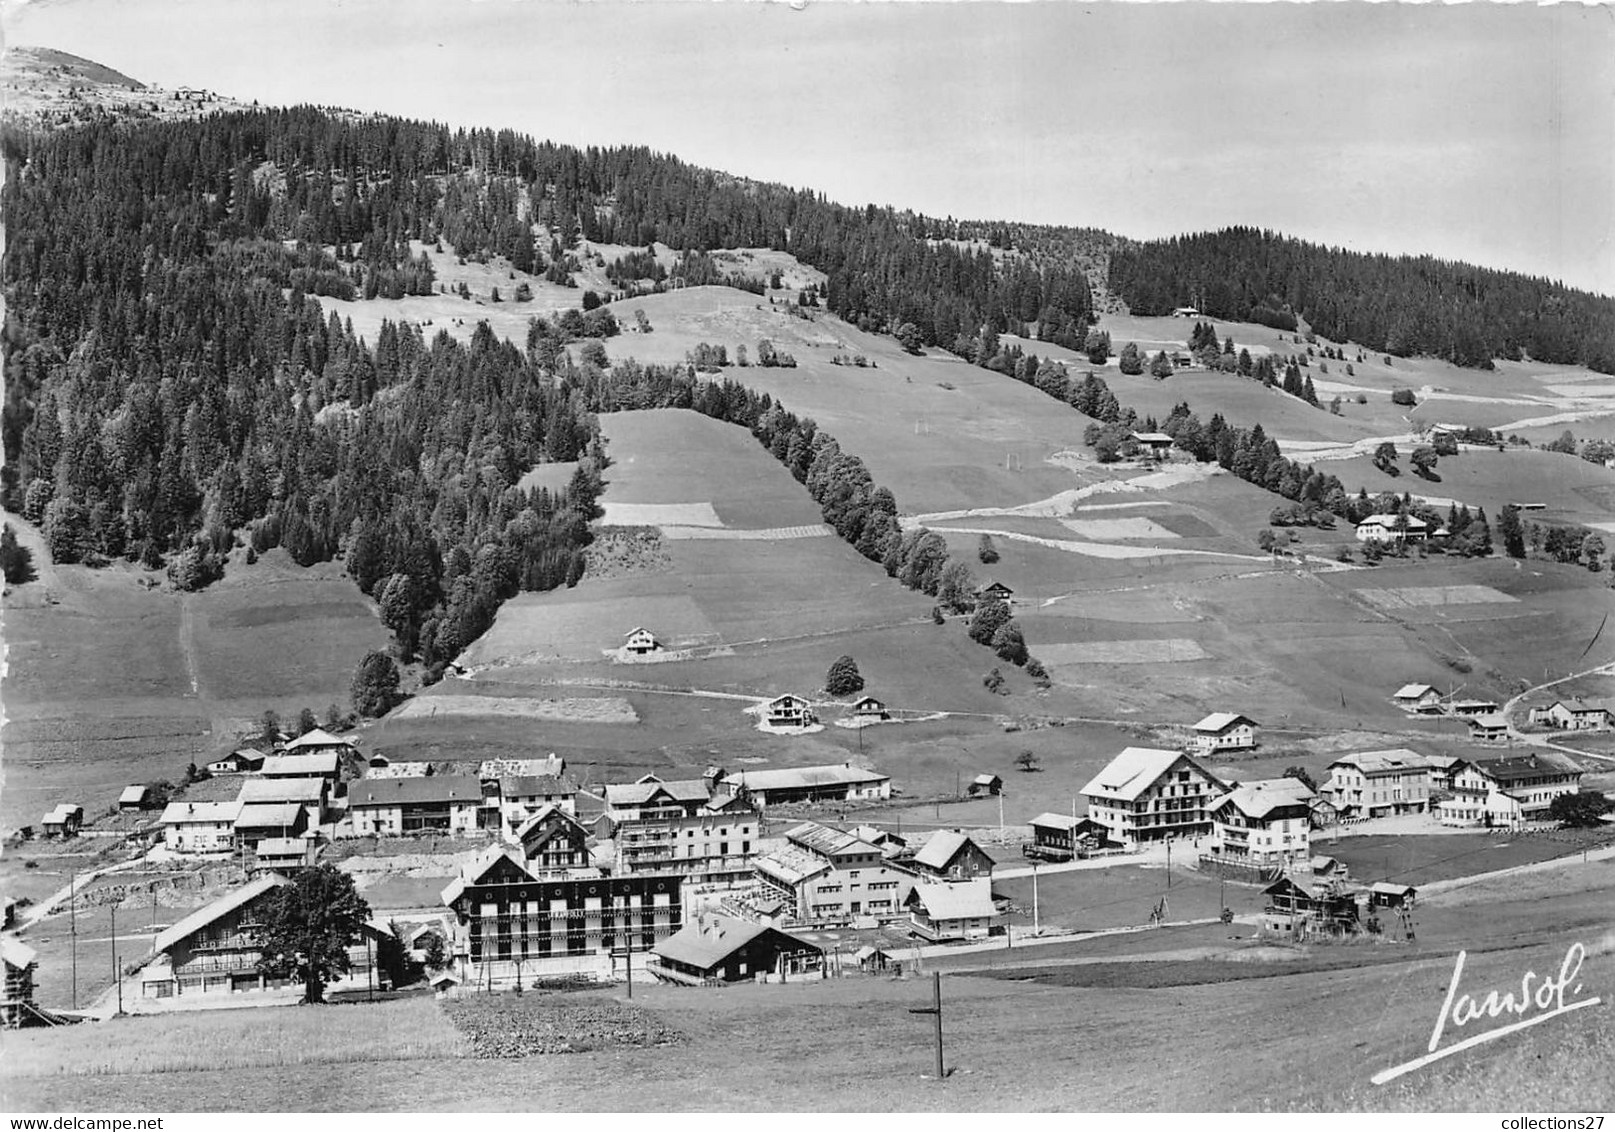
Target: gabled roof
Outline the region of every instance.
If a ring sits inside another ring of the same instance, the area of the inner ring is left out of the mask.
[[[1472,717],[1467,721],[1472,728],[1483,730],[1498,730],[1507,728],[1507,718],[1499,712],[1487,712]]]
[[[1281,796],[1285,796],[1304,803],[1313,800],[1316,796],[1316,791],[1298,778],[1287,776],[1267,779],[1253,779],[1229,784],[1235,787],[1244,787],[1262,790]]]
[[[946,868],[958,854],[974,843],[968,836],[953,830],[942,830],[932,835],[914,857],[915,863],[934,869],[940,870]]]
[[[549,775],[533,775],[503,777],[499,780],[501,797],[507,799],[514,797],[571,795],[577,793],[577,787],[564,777]]]
[[[1578,777],[1584,772],[1570,758],[1553,751],[1543,750],[1527,754],[1472,758],[1466,761],[1484,774],[1503,785],[1548,775],[1570,775]]]
[[[1298,811],[1296,816],[1304,817],[1307,811],[1307,802],[1311,792],[1301,796],[1294,792],[1280,789],[1266,789],[1260,786],[1244,785],[1213,801],[1207,808],[1209,813],[1217,813],[1228,807],[1236,808],[1247,817],[1256,820],[1265,820],[1276,811],[1288,808]]]
[[[472,860],[462,867],[460,874],[443,889],[441,896],[444,905],[453,905],[469,886],[479,883],[497,863],[503,860],[515,866],[524,875],[532,879],[525,860],[517,850],[505,845],[495,844],[487,847],[477,854]]]
[[[641,634],[655,638],[648,630],[642,627],[637,627],[624,635],[625,639],[634,637]]]
[[[676,802],[706,802],[711,792],[708,783],[702,779],[689,780],[663,781],[651,774],[634,783],[628,784],[608,784],[605,789],[605,798],[608,808],[619,808],[643,805],[662,792]]]
[[[1379,513],[1367,516],[1357,526],[1379,525],[1388,528],[1397,528],[1402,516],[1386,513]],[[1410,514],[1406,519],[1406,530],[1419,530],[1426,529],[1427,525],[1424,521]]]
[[[332,750],[306,752],[265,758],[260,771],[264,776],[284,776],[288,777],[334,775],[338,772],[339,760],[337,752]]]
[[[1393,698],[1400,699],[1416,699],[1438,690],[1431,685],[1418,683],[1410,683],[1402,687],[1395,693]]]
[[[1142,443],[1161,444],[1169,445],[1174,442],[1174,438],[1167,434],[1159,432],[1134,432],[1133,435],[1136,440]]]
[[[483,796],[481,780],[463,775],[374,779],[366,778],[352,783],[349,788],[349,808],[454,802],[481,802]]]
[[[319,802],[324,798],[327,785],[324,779],[317,778],[286,778],[282,779],[248,779],[244,781],[238,794],[238,801],[245,805],[265,803],[296,802],[306,804]]]
[[[789,701],[798,702],[804,704],[808,702],[804,697],[791,693],[784,693],[767,701],[765,706],[769,707],[773,707]]]
[[[289,883],[286,877],[274,872],[269,872],[188,915],[158,935],[153,942],[153,953],[161,953],[226,915],[271,891]]]
[[[1002,783],[1002,779],[999,775],[988,773],[980,773],[972,781],[972,785],[989,786]]]
[[[1013,593],[1013,589],[1006,584],[994,578],[989,577],[979,586],[977,592],[980,593],[996,589],[1000,589],[1006,592]]]
[[[1415,886],[1382,881],[1378,881],[1369,886],[1371,892],[1390,895],[1405,896],[1416,892]]]
[[[1423,756],[1407,748],[1391,749],[1351,753],[1336,759],[1330,766],[1346,765],[1354,767],[1365,774],[1384,773],[1424,769],[1428,769],[1429,765]]]
[[[305,856],[310,843],[302,837],[264,838],[259,842],[254,851],[260,859],[269,856]]]
[[[689,921],[675,934],[655,947],[654,953],[664,958],[694,966],[703,970],[713,968],[749,942],[770,931],[778,931],[767,926],[728,916],[711,914],[700,915]],[[816,946],[782,932],[790,941],[803,949],[819,950]]]
[[[755,872],[775,879],[792,888],[813,877],[828,872],[831,868],[827,861],[802,850],[793,848],[779,851],[753,858],[752,864]]]
[[[356,747],[355,740],[333,734],[321,728],[314,729],[285,743],[285,751],[293,753],[309,748],[337,746]]]
[[[879,848],[851,834],[812,821],[802,823],[787,831],[784,836],[790,842],[803,847],[822,856],[833,856],[854,853],[879,854]]]
[[[854,836],[863,841],[876,846],[883,846],[889,844],[906,845],[906,839],[895,833],[870,825],[861,825],[850,831]]]
[[[120,804],[129,803],[138,804],[144,802],[150,792],[150,787],[143,785],[130,785],[125,788],[120,795],[119,800]]]
[[[296,825],[304,812],[303,805],[295,801],[257,804],[246,804],[242,806],[234,824],[237,829],[247,828],[252,829],[291,827]]]
[[[762,791],[821,786],[871,784],[890,780],[890,776],[879,772],[842,764],[736,772],[728,776],[727,781],[755,791]]]
[[[853,702],[852,707],[856,709],[868,706],[872,706],[884,708],[884,702],[872,695],[865,694]]]
[[[1191,758],[1181,752],[1149,748],[1127,747],[1082,789],[1081,793],[1088,796],[1101,796],[1131,800],[1135,799],[1180,760],[1185,760],[1214,780],[1213,776]]]
[[[518,842],[524,843],[530,833],[541,828],[548,823],[556,819],[573,828],[584,837],[588,837],[588,831],[579,820],[554,803],[544,805],[519,826],[515,835]]]
[[[191,802],[173,801],[166,806],[159,820],[159,824],[172,825],[199,823],[218,823],[233,824],[241,808],[240,801]]]
[[[1257,726],[1257,722],[1249,717],[1241,714],[1224,712],[1220,712],[1209,715],[1194,725],[1194,731],[1213,734],[1221,734],[1241,723]]]
[[[544,758],[488,758],[480,763],[477,773],[478,779],[489,780],[510,776],[552,775],[559,776],[565,771],[565,759],[552,753]]]
[[[910,902],[918,902],[932,920],[946,920],[968,918],[989,918],[998,914],[992,899],[991,882],[986,878],[977,878],[972,880],[940,883],[921,882],[916,884],[910,898]]]
[[[1581,699],[1567,699],[1554,702],[1549,708],[1562,706],[1571,714],[1590,714],[1607,713],[1610,709],[1602,705],[1589,703]]]
[[[0,957],[5,965],[20,969],[26,968],[37,961],[37,953],[18,939],[11,936],[0,936]]]
[[[1068,832],[1078,827],[1083,820],[1069,815],[1050,812],[1045,812],[1032,819],[1029,824],[1033,827],[1058,830]]]
[[[60,803],[44,816],[44,822],[48,824],[53,823],[61,823],[76,815],[82,820],[83,812],[83,807],[75,803]]]

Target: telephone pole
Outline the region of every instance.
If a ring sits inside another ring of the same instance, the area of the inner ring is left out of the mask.
[[[70,907],[70,956],[72,985],[71,998],[73,1009],[77,1009],[76,948],[76,883],[77,877],[76,870],[71,874],[69,899]]]
[[[117,994],[117,1014],[122,1016],[123,1010],[121,973],[119,969],[117,950],[116,919],[116,903],[110,904],[111,922],[112,971]]]
[[[934,1019],[935,1045],[935,1064],[936,1078],[939,1082],[945,1079],[943,1044],[942,1000],[940,989],[940,972],[933,970],[933,1006],[926,1008],[910,1008],[910,1014],[931,1015]]]

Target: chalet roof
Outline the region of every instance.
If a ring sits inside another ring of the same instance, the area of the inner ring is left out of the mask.
[[[265,838],[258,843],[255,852],[260,859],[271,856],[294,856],[303,857],[307,851],[309,842],[302,837],[278,837],[276,838]]]
[[[640,634],[644,634],[648,636],[652,636],[648,630],[642,627],[636,627],[625,634],[625,638],[631,638]]]
[[[1416,893],[1416,889],[1413,885],[1400,884],[1384,881],[1378,881],[1369,886],[1371,892],[1389,895],[1406,896]]]
[[[932,835],[914,856],[915,863],[934,869],[945,869],[966,846],[975,844],[968,836],[953,830],[942,830]]]
[[[1194,725],[1194,731],[1212,734],[1222,734],[1241,723],[1257,726],[1257,722],[1249,717],[1241,714],[1225,712],[1220,712],[1209,715]]]
[[[1494,709],[1498,707],[1496,701],[1485,699],[1474,698],[1470,699],[1453,699],[1448,706],[1454,710],[1473,709]]]
[[[851,834],[814,822],[804,822],[787,831],[784,835],[787,840],[822,856],[831,856],[852,853],[879,853],[879,848]]]
[[[1391,528],[1396,528],[1403,517],[1396,514],[1384,513],[1368,515],[1358,525],[1359,527],[1375,525]],[[1423,530],[1427,528],[1427,524],[1422,520],[1409,514],[1406,518],[1406,530]]]
[[[637,782],[629,784],[608,784],[604,790],[608,808],[617,808],[642,805],[662,791],[677,802],[705,802],[709,799],[710,789],[706,781],[701,779],[668,781],[661,780],[652,775],[648,775]]]
[[[880,846],[887,844],[906,845],[906,839],[895,833],[870,825],[860,825],[851,831],[854,836],[870,844]]]
[[[82,819],[83,809],[81,805],[74,803],[60,803],[44,816],[44,824],[56,824],[64,822],[75,815]]]
[[[1135,432],[1133,435],[1136,440],[1142,443],[1171,445],[1175,439],[1167,434],[1159,432]]]
[[[947,920],[967,918],[989,918],[995,916],[997,911],[992,899],[991,883],[986,877],[964,881],[935,883],[921,882],[916,884],[910,898],[911,902],[918,902],[932,920]]]
[[[1480,730],[1507,730],[1507,721],[1505,716],[1498,712],[1487,712],[1471,717],[1468,722],[1471,727]]]
[[[1307,803],[1316,797],[1315,790],[1296,777],[1285,777],[1265,779],[1253,779],[1229,784],[1235,787],[1253,788],[1288,797],[1298,802]]]
[[[777,930],[765,925],[722,915],[700,915],[688,922],[676,933],[655,947],[653,952],[661,957],[707,970],[720,964],[737,950],[767,932]],[[779,933],[803,949],[820,950],[816,946],[796,937]]]
[[[1351,753],[1336,759],[1330,766],[1346,765],[1354,767],[1365,774],[1390,773],[1411,770],[1428,769],[1429,765],[1423,756],[1407,748],[1391,749]]]
[[[173,825],[200,823],[217,823],[234,824],[241,808],[241,802],[234,801],[196,802],[173,801],[166,806],[159,820],[160,825]]]
[[[765,706],[772,707],[792,702],[796,702],[805,704],[807,702],[805,698],[791,693],[784,693],[767,701]]]
[[[37,961],[37,953],[17,938],[10,936],[0,936],[0,958],[6,966],[22,969]]]
[[[581,822],[556,804],[550,803],[544,805],[519,826],[515,835],[518,842],[524,842],[531,832],[541,827],[548,821],[555,817],[559,817],[566,824],[576,828],[580,832],[587,836],[587,832]]]
[[[248,779],[244,781],[238,794],[238,801],[245,805],[268,803],[295,802],[306,804],[321,802],[325,796],[326,784],[322,778],[284,778],[280,779]]]
[[[1437,690],[1432,685],[1417,683],[1410,683],[1400,688],[1395,694],[1393,698],[1400,699],[1417,699]]]
[[[851,766],[847,764],[836,765],[741,771],[730,775],[727,780],[751,790],[762,791],[823,786],[869,784],[889,781],[890,776],[876,771]]]
[[[260,771],[264,776],[299,777],[314,777],[337,774],[339,763],[337,752],[333,750],[316,751],[299,754],[290,754],[265,758]]]
[[[1434,769],[1446,771],[1451,769],[1465,760],[1457,756],[1441,755],[1424,755],[1426,763]]]
[[[1304,814],[1310,791],[1304,796],[1282,789],[1268,789],[1258,785],[1243,785],[1213,801],[1207,808],[1209,813],[1216,813],[1231,806],[1253,820],[1265,820],[1276,811],[1292,807]]]
[[[866,706],[885,707],[884,702],[872,695],[864,695],[853,702],[852,706],[855,710]]]
[[[467,776],[430,776],[424,777],[373,779],[366,778],[353,783],[349,786],[349,808],[453,802],[480,802],[483,796],[480,779]]]
[[[296,825],[304,810],[303,805],[295,801],[242,805],[234,824],[236,829],[260,829],[290,827]]]
[[[1544,750],[1525,754],[1475,758],[1466,761],[1484,774],[1503,785],[1541,777],[1545,775],[1559,775],[1580,777],[1583,772],[1570,758],[1553,751]]]
[[[156,936],[153,942],[153,954],[167,952],[173,946],[230,913],[269,892],[290,882],[279,873],[269,872],[243,886],[225,894],[211,903],[193,912]]]
[[[264,753],[253,748],[239,748],[215,761],[217,763],[235,761],[247,764],[254,764],[261,763],[266,757]]]
[[[1310,858],[1310,866],[1315,873],[1334,869],[1338,864],[1337,858],[1326,855],[1315,855]]]
[[[1127,747],[1081,790],[1085,796],[1100,796],[1134,800],[1181,759],[1204,771],[1198,763],[1181,752],[1149,748]]]
[[[138,804],[145,801],[150,792],[150,787],[143,785],[129,785],[120,793],[119,804],[131,803]]]
[[[821,858],[799,849],[783,849],[754,858],[752,864],[755,871],[762,875],[773,878],[792,888],[813,877],[829,871],[830,864]]]
[[[999,775],[987,773],[977,774],[972,781],[972,785],[985,786],[1001,785],[1003,779]]]
[[[479,765],[477,776],[483,780],[492,780],[510,776],[527,776],[550,775],[559,776],[565,771],[565,759],[552,753],[545,758],[492,758],[483,760]]]
[[[501,796],[507,800],[512,797],[570,795],[577,793],[577,787],[562,776],[548,775],[523,775],[504,777],[499,780]]]
[[[461,868],[460,874],[443,889],[441,896],[444,905],[453,905],[468,887],[481,881],[500,860],[508,860],[525,875],[531,876],[527,868],[527,862],[517,850],[507,845],[495,844],[486,847]]]
[[[886,949],[866,944],[858,949],[854,954],[855,961],[861,962],[876,956],[891,958],[893,954]]]
[[[993,590],[1001,590],[1008,593],[1013,593],[1012,588],[999,580],[989,577],[978,588],[977,592],[981,593]]]
[[[287,742],[284,749],[289,753],[296,753],[306,750],[335,746],[356,747],[356,742],[352,739],[333,734],[321,728],[316,728]]]
[[[1030,825],[1035,828],[1051,829],[1069,832],[1077,828],[1083,820],[1070,815],[1049,812],[1045,812],[1032,819]]]
[[[1594,704],[1578,698],[1557,701],[1549,707],[1563,707],[1572,714],[1585,714],[1606,713],[1610,710],[1605,706],[1598,704]]]

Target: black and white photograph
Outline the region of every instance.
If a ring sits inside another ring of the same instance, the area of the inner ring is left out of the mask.
[[[819,1112],[879,1113],[898,1130],[998,1111],[1123,1115],[1147,1132],[1218,1114],[1354,1115],[1507,1132],[1600,1132],[1615,1107],[1615,106],[1615,4],[1059,0],[0,0],[0,276],[4,296],[0,600],[0,1107],[13,1131],[201,1132],[208,1114],[307,1114],[312,1127],[439,1128],[456,1112],[741,1123]]]

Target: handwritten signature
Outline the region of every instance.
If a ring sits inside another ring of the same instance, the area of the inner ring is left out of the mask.
[[[1490,990],[1482,996],[1458,993],[1468,953],[1459,951],[1446,995],[1428,1044],[1429,1054],[1377,1073],[1370,1080],[1378,1085],[1467,1049],[1549,1020],[1572,1011],[1599,1004],[1600,997],[1566,1000],[1581,993],[1583,984],[1577,980],[1586,957],[1586,947],[1578,941],[1568,948],[1557,975],[1540,975],[1527,970],[1516,990]],[[1498,1019],[1512,1016],[1518,1020],[1477,1033],[1441,1048],[1440,1042],[1450,1023],[1454,1032],[1483,1019]]]

